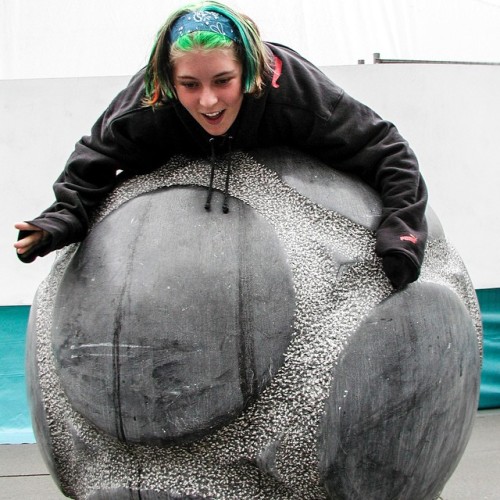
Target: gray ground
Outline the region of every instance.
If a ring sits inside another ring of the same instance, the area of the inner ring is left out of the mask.
[[[498,410],[483,410],[478,413],[471,439],[463,457],[455,472],[442,493],[443,500],[500,500],[500,409]],[[0,445],[0,500],[56,500],[65,498],[58,490],[48,473],[35,444],[24,445]]]

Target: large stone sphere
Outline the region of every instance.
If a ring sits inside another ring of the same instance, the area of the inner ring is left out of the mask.
[[[191,440],[236,417],[266,387],[281,365],[292,334],[295,304],[292,275],[284,250],[271,224],[247,205],[235,198],[227,215],[219,209],[207,213],[200,202],[206,191],[198,187],[175,186],[144,194],[125,203],[98,224],[74,255],[59,286],[54,309],[52,340],[59,377],[72,406],[98,428],[123,441],[145,443]]]
[[[437,217],[428,209],[430,234],[420,280],[397,292],[392,289],[373,250],[381,209],[379,197],[360,180],[327,167],[309,156],[282,147],[232,155],[217,161],[211,211],[204,210],[211,164],[179,157],[154,172],[124,180],[95,213],[88,238],[59,252],[53,269],[36,294],[28,329],[27,370],[35,434],[52,475],[67,496],[86,499],[374,499],[436,499],[454,470],[466,446],[477,407],[481,358],[481,322],[474,290],[461,259],[447,241]],[[228,214],[222,211],[226,173],[230,165]]]

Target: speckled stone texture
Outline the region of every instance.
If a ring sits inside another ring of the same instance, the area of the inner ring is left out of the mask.
[[[428,209],[430,236],[420,279],[398,293],[393,291],[374,252],[374,232],[380,217],[379,197],[356,179],[326,167],[309,157],[285,148],[234,154],[218,161],[211,213],[204,210],[210,163],[177,158],[150,174],[125,180],[109,197],[96,214],[86,242],[60,250],[51,273],[39,287],[30,318],[27,361],[29,388],[36,437],[55,480],[68,497],[86,499],[405,499],[436,499],[460,459],[469,437],[478,399],[482,330],[476,297],[463,262],[446,239],[436,216]],[[231,163],[229,214],[220,212],[227,164]]]

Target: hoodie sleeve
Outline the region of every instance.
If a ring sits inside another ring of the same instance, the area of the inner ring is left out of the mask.
[[[341,91],[328,119],[319,119],[315,130],[309,139],[315,144],[320,157],[329,164],[338,169],[351,172],[359,176],[380,194],[383,208],[381,222],[376,233],[376,253],[382,257],[399,254],[407,257],[414,266],[416,280],[422,263],[427,236],[427,226],[425,216],[427,201],[427,189],[419,169],[417,158],[405,139],[400,134],[393,124],[380,118],[374,111]]]
[[[113,127],[113,121],[118,117],[139,109],[142,96],[142,73],[138,73],[131,81],[128,87],[116,97],[92,128],[90,136],[85,136],[77,143],[62,172],[53,185],[56,201],[36,218],[27,222],[46,231],[49,235],[27,254],[17,254],[20,260],[27,263],[32,261],[38,256],[43,256],[55,250],[83,239],[87,233],[90,213],[115,186],[117,170],[131,170],[140,157],[138,149],[123,127]],[[30,233],[23,231],[19,233],[19,239]]]
[[[295,147],[299,146],[332,167],[358,176],[378,192],[381,197],[383,209],[380,225],[376,233],[376,253],[383,258],[390,256],[392,261],[409,265],[407,283],[417,278],[422,264],[427,236],[425,213],[427,201],[427,190],[419,169],[417,158],[407,142],[392,123],[383,119],[367,106],[351,97],[315,66],[291,49],[273,44],[268,44],[275,55],[281,59],[279,79],[269,92],[267,108],[271,117],[268,128],[271,134],[279,122],[283,140]]]

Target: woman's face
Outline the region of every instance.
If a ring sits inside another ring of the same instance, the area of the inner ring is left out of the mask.
[[[225,134],[237,118],[243,100],[242,79],[242,64],[238,61],[232,48],[225,49],[201,50],[195,50],[177,57],[173,63],[173,77],[178,99],[196,121],[202,126],[205,131],[214,136]]]

